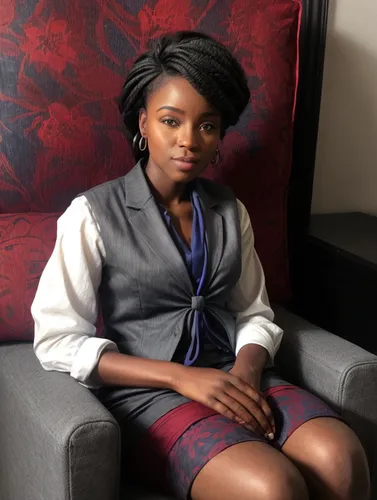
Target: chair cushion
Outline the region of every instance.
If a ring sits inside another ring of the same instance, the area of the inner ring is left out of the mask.
[[[134,163],[129,145],[125,140],[116,102],[127,69],[135,58],[147,48],[149,42],[165,32],[183,29],[197,29],[217,37],[232,50],[246,71],[251,89],[251,101],[239,124],[228,132],[220,148],[223,159],[219,166],[206,172],[210,178],[230,184],[249,210],[255,231],[257,249],[265,269],[270,296],[277,301],[289,296],[288,263],[286,237],[286,200],[290,177],[293,122],[297,83],[298,39],[301,4],[300,0],[214,0],[178,2],[174,0],[113,0],[109,2],[61,1],[56,0],[17,2],[11,0],[3,6],[0,36],[0,99],[3,103],[0,118],[1,149],[0,156],[0,213],[36,211],[44,212],[64,210],[74,196],[92,186],[126,173]]]
[[[29,213],[21,214],[0,215],[0,341],[32,340],[33,336],[33,324],[30,309],[36,290],[40,276],[52,252],[56,236],[56,222],[59,215],[55,213],[47,214]]]

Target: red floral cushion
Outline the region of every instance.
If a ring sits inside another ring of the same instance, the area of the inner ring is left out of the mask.
[[[215,169],[209,169],[207,176],[231,185],[250,212],[256,236],[256,245],[266,272],[267,284],[271,299],[280,300],[289,296],[288,264],[286,242],[286,200],[291,168],[292,127],[297,79],[297,43],[301,6],[300,0],[189,0],[182,2],[175,0],[111,0],[107,1],[65,0],[8,0],[0,3],[0,213],[35,212],[54,212],[64,210],[74,196],[92,186],[124,174],[133,166],[133,158],[125,139],[115,100],[119,93],[127,69],[135,58],[146,49],[149,42],[165,32],[182,29],[198,29],[216,37],[227,45],[239,59],[248,75],[251,91],[251,102],[239,124],[228,132],[221,147],[223,162]],[[0,295],[0,307],[10,325],[11,310],[26,320],[32,290],[28,288],[28,303],[19,303],[16,293],[11,301],[10,295]],[[19,268],[10,282],[29,284],[30,274],[21,277],[21,273],[29,268],[19,260]],[[44,250],[46,257],[50,250],[50,240]]]
[[[0,341],[29,340],[33,339],[33,323],[30,308],[35,295],[40,276],[52,252],[56,236],[56,222],[59,215],[55,213],[47,214],[28,213],[25,214],[0,215]]]

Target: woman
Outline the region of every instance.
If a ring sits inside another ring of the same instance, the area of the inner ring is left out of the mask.
[[[65,371],[92,390],[118,419],[124,434],[124,458],[140,477],[147,478],[154,488],[169,489],[177,498],[198,500],[259,499],[308,499],[308,491],[317,499],[367,499],[369,489],[367,463],[362,447],[353,432],[322,401],[280,379],[271,367],[283,333],[272,321],[273,315],[266,295],[263,272],[254,248],[253,235],[247,210],[228,189],[198,177],[209,164],[218,162],[218,146],[227,128],[237,122],[250,97],[244,72],[226,48],[207,36],[192,32],[182,32],[163,37],[153,50],[141,56],[133,65],[124,86],[119,107],[139,162],[128,175],[92,189],[76,199],[59,220],[56,247],[44,271],[32,309],[35,322],[35,352],[45,369]],[[106,338],[94,337],[99,298],[103,312]]]

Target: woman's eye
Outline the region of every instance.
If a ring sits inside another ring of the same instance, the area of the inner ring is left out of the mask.
[[[172,119],[165,119],[161,121],[163,122],[161,123],[163,123],[169,126],[174,127],[178,125],[176,121]]]
[[[215,126],[213,124],[209,123],[204,123],[206,124],[202,124],[200,128],[202,129],[200,130],[203,130],[207,132],[211,131],[215,129]]]

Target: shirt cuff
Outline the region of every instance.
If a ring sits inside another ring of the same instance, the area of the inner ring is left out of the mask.
[[[81,345],[75,356],[70,374],[74,378],[88,388],[94,389],[99,387],[99,385],[90,380],[91,373],[98,364],[100,357],[105,350],[118,351],[117,345],[113,342],[106,339],[94,337],[90,337]]]
[[[245,345],[252,344],[260,345],[266,349],[269,355],[269,361],[273,362],[276,353],[280,345],[283,332],[278,326],[272,323],[268,325],[268,329],[271,330],[271,333],[267,332],[264,328],[258,325],[249,323],[241,327],[236,334],[236,344],[235,353],[237,357],[239,352]],[[273,335],[273,339],[271,335]]]

